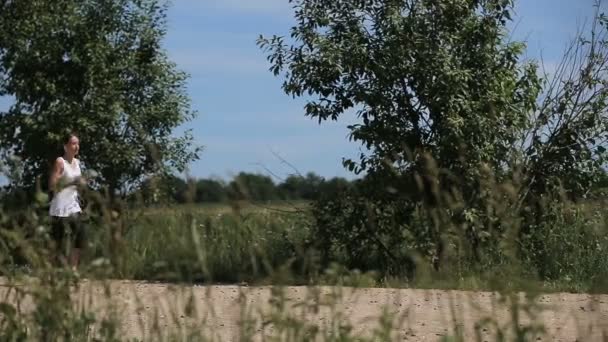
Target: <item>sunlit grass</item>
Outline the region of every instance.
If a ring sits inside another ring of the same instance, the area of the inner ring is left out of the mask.
[[[564,318],[570,317],[560,303],[563,293],[545,297],[540,294],[561,291],[607,292],[603,282],[606,262],[604,237],[605,222],[595,206],[588,203],[582,207],[573,204],[559,209],[568,214],[549,229],[544,241],[552,246],[554,262],[559,263],[553,279],[542,279],[531,269],[504,266],[481,274],[477,269],[436,271],[420,258],[414,279],[406,280],[377,271],[363,271],[348,269],[335,263],[323,264],[309,243],[315,239],[312,228],[315,223],[306,202],[253,204],[242,203],[235,205],[187,205],[132,209],[102,217],[91,226],[91,246],[85,256],[80,279],[68,271],[51,267],[46,263],[43,245],[15,230],[3,230],[3,247],[16,246],[30,263],[21,268],[11,268],[5,258],[0,294],[4,300],[0,307],[0,339],[10,341],[58,340],[73,341],[120,341],[130,339],[149,341],[222,341],[232,338],[243,341],[358,341],[413,340],[423,336],[446,341],[535,341],[540,337],[561,336],[553,324],[546,329],[544,312]],[[568,328],[567,336],[597,338],[602,331],[600,308],[604,299],[581,295],[568,300],[568,304],[587,308],[567,319],[594,319],[580,324],[581,328],[593,326],[592,332]],[[426,322],[416,319],[416,314],[425,315]],[[560,247],[565,240],[574,248]],[[545,307],[547,297],[555,307]]]

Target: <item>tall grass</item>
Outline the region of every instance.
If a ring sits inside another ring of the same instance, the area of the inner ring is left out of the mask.
[[[299,257],[298,253],[303,249],[303,244],[309,236],[309,218],[304,214],[297,212],[285,212],[278,208],[247,210],[236,213],[214,208],[207,208],[180,207],[149,212],[145,211],[129,216],[124,223],[127,227],[123,239],[128,248],[122,253],[123,267],[120,271],[120,276],[135,279],[207,282],[238,282],[260,280],[270,275],[273,269],[277,269]],[[100,226],[96,253],[91,257],[101,257],[106,253],[98,247],[108,240],[107,232]]]
[[[318,237],[313,235],[315,221],[303,203],[296,207],[285,204],[262,206],[246,204],[237,209],[224,205],[199,206],[187,205],[132,209],[116,215],[114,219],[97,221],[89,227],[91,244],[85,256],[85,263],[110,263],[113,267],[109,276],[125,279],[205,283],[241,283],[256,284],[279,283],[286,285],[331,283],[345,279],[356,278],[361,274],[368,274],[370,285],[381,286],[477,290],[490,289],[528,290],[532,287],[547,291],[604,292],[608,291],[608,227],[603,206],[598,202],[580,204],[554,202],[539,226],[501,251],[493,250],[484,254],[486,264],[481,266],[472,265],[466,252],[466,246],[454,243],[450,248],[465,250],[459,259],[450,254],[442,271],[436,271],[422,258],[417,259],[416,274],[412,280],[385,274],[381,269],[349,270],[339,265],[348,263],[346,255],[334,261],[332,278],[323,272],[324,265],[320,264],[319,253],[311,248]]]
[[[157,341],[220,341],[232,338],[243,341],[376,341],[417,339],[413,315],[418,304],[406,297],[420,292],[393,292],[394,287],[493,290],[494,294],[476,294],[475,301],[458,293],[437,301],[436,308],[446,320],[433,336],[444,341],[487,340],[531,341],[548,334],[543,324],[543,308],[538,292],[559,290],[605,292],[608,267],[605,215],[601,206],[560,202],[551,206],[540,226],[516,243],[519,248],[508,257],[493,259],[491,267],[471,268],[468,259],[448,259],[450,268],[436,271],[423,259],[418,260],[415,277],[405,282],[400,277],[391,277],[379,270],[353,270],[336,263],[321,264],[318,251],[309,248],[315,246],[314,219],[305,207],[274,206],[263,208],[257,206],[211,207],[183,206],[148,209],[104,207],[90,221],[90,243],[79,274],[51,265],[47,247],[48,219],[44,214],[44,205],[27,209],[18,214],[3,212],[1,235],[3,284],[0,288],[0,341],[120,341],[132,338]],[[138,292],[138,283],[111,281],[120,279],[159,281],[181,285],[153,288],[159,293],[152,297]],[[125,329],[124,314],[138,311],[137,333]],[[372,305],[369,313],[349,311],[348,306],[361,299]],[[368,287],[385,287],[380,298],[369,297]],[[233,292],[230,303],[221,302],[224,290]],[[226,325],[230,325],[235,336],[226,335]],[[218,282],[238,285],[218,288]],[[300,288],[289,288],[284,285],[307,285]],[[438,298],[443,294],[429,291]],[[228,309],[228,303],[239,309]]]

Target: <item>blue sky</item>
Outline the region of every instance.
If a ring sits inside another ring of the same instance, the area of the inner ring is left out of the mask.
[[[265,172],[265,167],[281,177],[294,171],[275,156],[283,158],[303,173],[313,171],[325,177],[341,176],[349,178],[354,177],[341,167],[341,157],[357,157],[359,148],[356,143],[348,141],[346,126],[357,118],[347,117],[339,121],[319,124],[303,115],[303,101],[286,96],[280,88],[282,80],[275,77],[267,70],[268,66],[263,53],[254,43],[259,35],[286,34],[293,24],[291,6],[286,0],[174,0],[169,12],[168,32],[164,46],[179,68],[189,73],[188,91],[192,100],[192,106],[198,113],[198,117],[184,128],[191,128],[197,143],[206,146],[199,160],[191,165],[190,174],[197,177],[219,176],[226,179],[240,171]],[[575,36],[578,27],[591,19],[594,0],[519,0],[514,19],[514,39],[528,41],[527,58],[538,58],[542,55],[549,69],[557,62],[566,43]]]
[[[200,114],[190,125],[198,142],[206,146],[200,161],[193,163],[191,173],[196,176],[216,175],[226,177],[241,170],[264,172],[259,163],[281,176],[292,171],[274,155],[279,155],[302,172],[313,171],[327,177],[339,176],[352,177],[340,164],[343,156],[354,157],[358,155],[358,145],[347,140],[347,125],[356,119],[351,116],[342,121],[319,124],[303,115],[303,101],[286,96],[280,88],[281,80],[267,71],[268,65],[262,52],[254,43],[258,35],[286,34],[293,24],[291,7],[286,0],[175,0],[169,14],[169,27],[166,45],[170,55],[182,69],[190,73],[189,90],[193,106]],[[549,69],[557,62],[565,45],[575,34],[579,26],[593,15],[593,0],[523,0],[518,3],[514,20],[514,38],[527,40],[529,46],[527,58],[538,58],[542,55]]]
[[[265,168],[280,176],[294,171],[279,159],[283,159],[303,173],[313,171],[327,177],[349,175],[341,166],[341,156],[354,156],[357,151],[356,145],[347,143],[347,122],[329,122],[322,125],[304,116],[302,108],[304,102],[287,96],[281,90],[281,80],[270,73],[263,52],[255,45],[258,35],[286,34],[293,24],[290,6],[287,1],[269,0],[175,0],[170,10],[169,25],[166,47],[170,56],[180,68],[190,74],[189,89],[194,109],[198,111],[198,118],[187,126],[192,128],[198,143],[205,146],[200,161],[192,163],[191,172],[194,176],[218,176],[227,178],[240,171],[266,172]]]

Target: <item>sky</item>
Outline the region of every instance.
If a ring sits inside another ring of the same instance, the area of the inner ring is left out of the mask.
[[[165,44],[171,58],[184,70],[190,74],[189,91],[194,109],[198,110],[198,117],[188,125],[192,129],[197,142],[205,146],[200,160],[192,164],[191,173],[196,176],[229,176],[239,171],[267,172],[266,168],[281,177],[293,171],[282,159],[301,172],[313,171],[325,177],[340,176],[350,178],[354,176],[341,166],[342,157],[357,157],[360,150],[357,143],[348,140],[347,125],[357,121],[353,116],[334,122],[325,122],[319,125],[317,121],[304,116],[304,101],[287,96],[281,89],[282,79],[269,72],[264,53],[255,43],[258,36],[287,35],[294,23],[291,5],[285,0],[175,0],[169,12],[169,29]],[[575,36],[577,29],[593,15],[593,0],[522,0],[517,4],[513,25],[513,38],[528,41],[527,58],[543,58],[548,70],[557,62],[566,43]]]
[[[189,174],[195,177],[220,177],[226,179],[241,171],[271,173],[280,178],[296,171],[302,173],[311,171],[328,178],[336,176],[351,178],[356,177],[343,168],[341,162],[343,157],[357,157],[360,151],[358,144],[348,140],[347,125],[357,121],[353,114],[335,122],[319,122],[304,116],[304,101],[287,96],[281,89],[282,79],[268,71],[269,65],[262,50],[255,43],[259,35],[288,35],[290,27],[294,25],[292,9],[287,0],[174,0],[169,10],[167,35],[163,46],[180,69],[189,73],[188,90],[193,108],[198,114],[196,118],[180,129],[191,129],[197,144],[205,146],[199,160],[191,164]],[[592,18],[594,0],[521,0],[517,2],[512,25],[514,39],[524,40],[529,44],[524,58],[542,59],[549,70],[558,62],[566,43],[574,37],[580,26]],[[7,106],[8,100],[0,99],[0,109]]]

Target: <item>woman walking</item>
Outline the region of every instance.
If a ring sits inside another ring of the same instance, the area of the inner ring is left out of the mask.
[[[53,194],[49,211],[52,223],[51,232],[58,255],[59,262],[65,265],[66,257],[70,267],[75,271],[79,264],[81,251],[85,246],[85,231],[82,223],[81,212],[78,196],[78,187],[86,183],[81,175],[80,162],[76,157],[79,151],[80,143],[78,136],[72,132],[63,139],[63,156],[57,158],[54,163],[50,174],[49,187]]]

